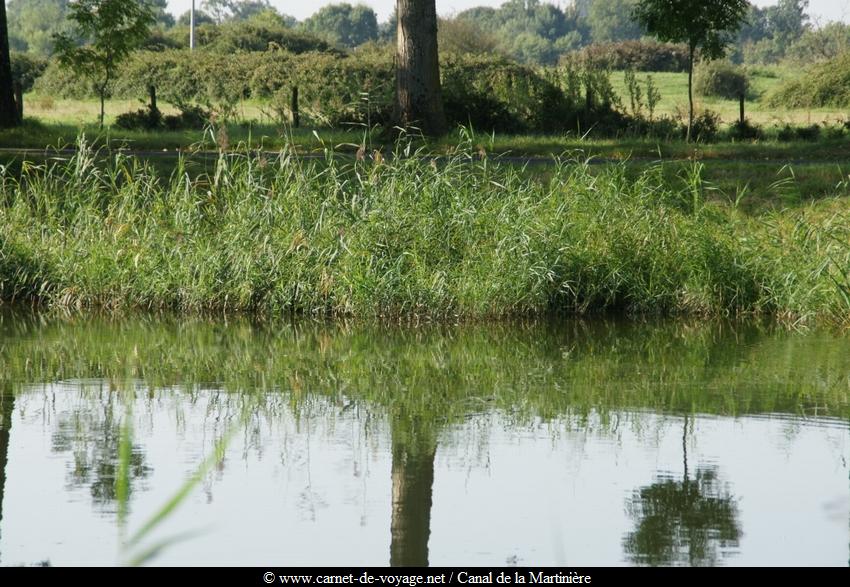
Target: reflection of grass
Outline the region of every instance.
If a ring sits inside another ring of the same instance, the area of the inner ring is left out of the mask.
[[[223,402],[229,391],[256,391],[247,402],[251,410],[273,409],[276,392],[292,392],[288,399],[295,410],[309,409],[311,395],[319,394],[341,402],[363,402],[372,410],[406,414],[424,421],[447,421],[483,409],[499,409],[518,418],[641,409],[675,413],[744,414],[782,413],[850,417],[850,339],[825,334],[809,337],[743,325],[686,323],[632,324],[569,322],[422,327],[411,329],[361,326],[274,323],[260,327],[243,320],[231,320],[224,324],[201,321],[119,321],[80,318],[28,321],[6,319],[0,325],[0,377],[9,383],[104,378],[119,386],[130,378],[153,388],[218,389]]]

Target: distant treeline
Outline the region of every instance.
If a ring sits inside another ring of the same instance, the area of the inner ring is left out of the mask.
[[[440,44],[451,52],[478,53],[498,53],[524,64],[556,64],[566,54],[593,46],[641,40],[645,33],[630,15],[637,0],[576,0],[561,7],[539,0],[507,0],[499,8],[477,7],[466,10],[440,22]],[[302,22],[280,13],[266,0],[204,0],[196,14],[198,46],[227,45],[236,50],[264,50],[271,40],[262,32],[286,30],[273,41],[288,50],[350,50],[369,43],[386,44],[394,39],[396,24],[394,17],[381,23],[370,7],[342,3],[324,6]],[[733,43],[732,60],[738,62],[767,64],[789,59],[804,62],[820,61],[841,54],[850,44],[850,26],[838,22],[815,28],[807,13],[808,0],[779,0],[776,5],[763,8],[751,6],[747,22]],[[53,34],[68,31],[67,15],[69,0],[7,0],[10,44],[13,51],[46,57],[53,51]],[[149,48],[182,48],[188,45],[189,13],[176,16],[168,14],[166,0],[142,0],[151,5],[157,17],[157,25],[149,41]],[[672,70],[668,62],[661,70]]]

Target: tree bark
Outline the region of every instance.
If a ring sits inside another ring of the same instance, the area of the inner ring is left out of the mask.
[[[397,29],[396,80],[396,122],[402,128],[418,127],[424,135],[437,136],[445,133],[447,129],[441,91],[437,37],[437,18],[435,0],[397,0],[398,23]]]
[[[20,123],[17,105],[14,98],[12,73],[11,68],[5,0],[0,0],[0,128],[10,128],[16,126]]]

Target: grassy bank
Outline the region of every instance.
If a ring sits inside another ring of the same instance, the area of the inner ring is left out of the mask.
[[[415,315],[442,318],[595,311],[701,314],[763,313],[799,320],[820,318],[845,323],[850,313],[850,210],[845,199],[828,199],[804,207],[749,216],[732,204],[712,202],[697,162],[671,178],[657,165],[633,174],[624,164],[592,169],[582,161],[564,161],[541,179],[488,160],[472,161],[473,144],[438,163],[417,157],[378,161],[338,160],[330,152],[325,161],[304,161],[288,156],[224,155],[209,172],[190,180],[182,159],[168,178],[143,161],[114,155],[104,167],[87,148],[70,160],[0,172],[0,275],[3,299],[32,299],[58,307],[163,308],[185,311],[289,312],[383,318]]]
[[[249,142],[253,148],[274,151],[285,148],[294,150],[301,154],[320,153],[330,145],[339,152],[354,153],[363,142],[389,153],[393,143],[378,129],[368,132],[361,126],[340,129],[284,128],[270,122],[247,121],[222,124],[202,130],[162,131],[152,132],[124,130],[111,125],[101,130],[94,121],[78,124],[28,118],[20,128],[0,130],[0,150],[28,150],[51,153],[58,148],[72,147],[80,134],[90,137],[95,144],[114,150],[121,149],[155,154],[160,157],[180,151],[190,152],[228,150]],[[815,140],[779,140],[773,130],[760,140],[734,141],[720,137],[716,142],[687,144],[684,140],[650,137],[623,137],[615,139],[585,138],[571,134],[534,135],[487,133],[472,133],[464,128],[459,128],[440,139],[418,145],[435,153],[450,153],[459,142],[468,140],[471,133],[475,148],[488,154],[521,157],[550,157],[573,151],[581,151],[583,155],[618,160],[692,159],[755,162],[843,163],[847,161],[848,135],[832,136],[825,132]]]

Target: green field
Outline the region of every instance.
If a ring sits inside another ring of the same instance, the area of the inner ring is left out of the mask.
[[[834,124],[848,120],[850,109],[778,109],[767,105],[765,99],[786,81],[800,73],[786,66],[755,67],[750,71],[751,95],[746,102],[746,116],[754,123],[764,126],[792,124]],[[660,89],[661,99],[658,110],[660,114],[671,116],[680,115],[686,116],[688,108],[687,73],[636,73],[637,79],[644,84],[647,76],[651,76],[654,84]],[[708,109],[719,113],[724,123],[732,123],[739,119],[739,101],[705,97],[695,95],[695,103],[697,110]],[[623,97],[628,96],[623,72],[616,72],[610,77],[619,96]]]

